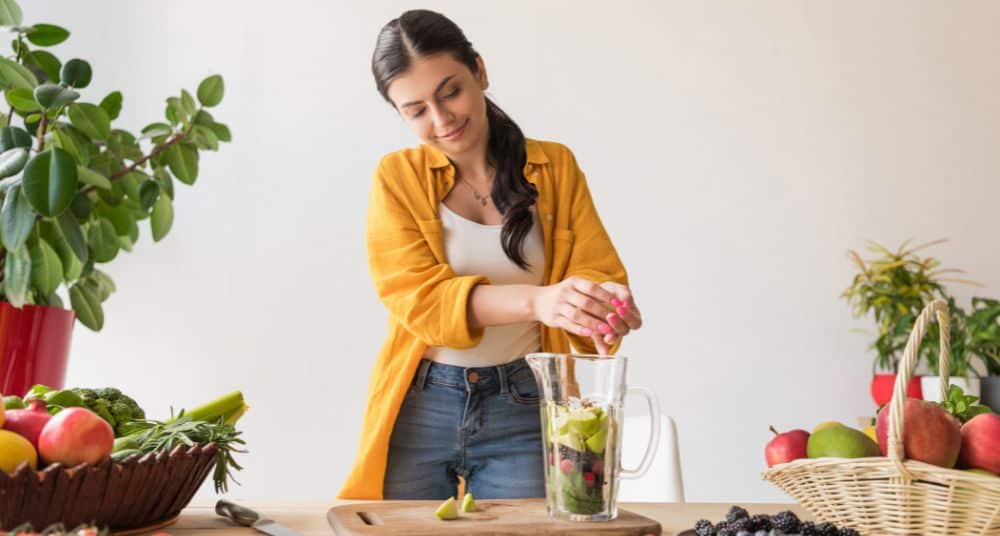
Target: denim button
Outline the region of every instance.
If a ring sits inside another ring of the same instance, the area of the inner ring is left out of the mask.
[[[470,383],[474,383],[478,382],[479,378],[479,374],[475,371],[470,371],[468,375],[468,380]]]

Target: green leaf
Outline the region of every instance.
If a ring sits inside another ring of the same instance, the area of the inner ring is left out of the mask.
[[[23,194],[20,186],[14,186],[6,194],[0,214],[0,233],[3,245],[8,251],[16,250],[24,244],[34,226],[36,214]]]
[[[197,104],[191,94],[185,90],[182,89],[180,101],[184,111],[189,117],[194,115],[197,111]]]
[[[107,190],[109,190],[113,187],[111,181],[103,175],[91,169],[81,166],[77,166],[78,177],[79,181],[85,184]]]
[[[122,105],[123,97],[120,91],[114,91],[107,95],[100,103],[100,107],[104,109],[110,119],[113,120],[117,119],[121,111]]]
[[[69,106],[68,111],[69,117],[72,124],[86,135],[93,139],[102,140],[106,140],[110,135],[110,119],[107,113],[100,107],[96,105],[88,103],[74,103]]]
[[[54,83],[49,82],[39,85],[34,91],[33,100],[42,108],[48,109],[57,108],[75,101],[80,97],[79,93],[73,90]],[[25,91],[23,90],[13,90],[16,91]]]
[[[90,156],[89,144],[78,130],[68,125],[61,125],[54,133],[54,144],[70,153],[78,163],[85,166],[89,164]]]
[[[177,143],[171,146],[166,153],[167,162],[170,170],[177,179],[186,184],[190,185],[194,183],[197,177],[199,156],[197,150],[189,145]]]
[[[24,170],[23,190],[33,208],[42,215],[51,217],[60,215],[70,204],[76,192],[77,182],[77,166],[72,156],[64,150],[59,148],[52,148],[37,155],[29,161]]]
[[[154,170],[154,177],[164,193],[172,199],[174,198],[174,191],[172,178],[168,170],[164,167],[159,167]]]
[[[105,273],[99,270],[94,270],[89,279],[93,283],[93,287],[100,302],[104,302],[110,297],[112,293],[116,291],[116,287],[112,279]]]
[[[76,217],[78,221],[86,221],[90,217],[94,204],[88,195],[81,192],[76,195],[71,203],[69,211]]]
[[[147,180],[141,185],[140,192],[140,206],[147,211],[153,207],[160,193],[160,187],[154,180]]]
[[[170,125],[163,123],[152,123],[143,128],[138,139],[154,139],[158,137],[166,137],[173,133],[173,131]]]
[[[0,152],[5,152],[15,147],[30,148],[32,144],[32,139],[29,133],[25,130],[19,127],[4,127],[0,129]]]
[[[28,160],[29,150],[25,148],[15,147],[0,154],[0,178],[6,178],[17,174],[23,169]]]
[[[195,125],[193,128],[193,137],[195,142],[199,148],[213,151],[218,150],[218,139],[214,132],[210,128],[200,125]]]
[[[101,218],[91,224],[88,229],[87,236],[87,242],[90,247],[93,254],[93,261],[100,263],[104,263],[109,262],[117,256],[119,249],[116,231],[111,222],[106,219]]]
[[[38,223],[41,238],[48,242],[57,251],[64,269],[64,280],[69,281],[76,280],[80,275],[82,270],[83,264],[73,251],[60,230],[56,222],[43,220]],[[71,216],[71,212],[66,212],[65,215]]]
[[[81,323],[92,330],[98,331],[102,329],[104,321],[104,315],[101,303],[94,291],[81,283],[77,283],[71,287],[69,292],[70,296],[71,305]]]
[[[0,0],[0,26],[20,26],[22,23],[22,12],[16,0]]]
[[[223,78],[219,75],[212,75],[203,80],[199,85],[197,91],[198,99],[204,107],[212,107],[218,105],[222,100],[224,93],[224,83]]]
[[[15,250],[7,250],[4,271],[4,292],[8,302],[16,308],[22,307],[26,302],[31,274],[31,259],[27,248],[23,245]]]
[[[31,30],[27,34],[27,39],[32,43],[39,46],[52,46],[60,43],[66,40],[70,35],[69,31],[64,28],[50,24],[35,24]]]
[[[231,133],[228,126],[222,123],[213,123],[210,127],[216,135],[220,142],[231,142]]]
[[[86,263],[89,259],[89,255],[87,245],[80,225],[71,212],[65,212],[57,218],[61,233],[67,244],[76,257],[82,263]]]
[[[151,228],[154,241],[158,242],[168,233],[172,225],[173,219],[173,210],[172,203],[169,197],[160,195],[153,206],[151,217]]]
[[[213,116],[209,112],[205,110],[198,110],[194,116],[192,120],[194,124],[206,126],[210,126],[215,123]]]
[[[60,78],[61,63],[59,59],[50,52],[43,50],[36,50],[31,52],[31,55],[39,69],[43,71],[49,82],[58,82]]]
[[[92,71],[89,63],[81,59],[72,59],[63,64],[60,74],[60,80],[62,83],[75,88],[86,88],[90,83],[92,75]]]
[[[63,266],[56,251],[43,239],[39,239],[35,245],[30,249],[32,281],[35,288],[44,296],[48,296],[54,293],[63,280]]]
[[[36,101],[32,91],[24,88],[14,88],[16,89],[7,90],[5,94],[8,104],[14,108],[18,113],[25,114],[41,110],[41,108]]]
[[[38,85],[37,77],[27,68],[5,57],[0,57],[0,88],[5,89],[21,88],[31,90]]]

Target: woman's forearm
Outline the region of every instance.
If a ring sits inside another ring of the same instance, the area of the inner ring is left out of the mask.
[[[537,320],[534,309],[534,298],[542,287],[531,285],[493,285],[481,284],[474,287],[470,294],[467,308],[468,322],[471,328],[477,328],[533,321]]]

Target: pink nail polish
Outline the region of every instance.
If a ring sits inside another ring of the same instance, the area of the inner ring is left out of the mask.
[[[626,316],[627,312],[627,308],[624,306],[620,306],[616,308],[618,315],[622,317]]]
[[[610,333],[611,329],[609,325],[605,324],[601,323],[598,328],[601,333],[607,334]]]
[[[624,303],[616,298],[613,298],[610,303],[613,307],[618,308],[622,306],[623,304]]]
[[[615,321],[617,317],[615,313],[610,313],[606,315],[606,318],[609,324]]]
[[[582,335],[586,336],[590,336],[594,333],[593,332],[590,328],[584,327],[581,330]]]

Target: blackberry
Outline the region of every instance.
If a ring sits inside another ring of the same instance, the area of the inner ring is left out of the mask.
[[[745,531],[750,531],[751,527],[751,520],[747,517],[739,517],[732,521],[729,521],[728,523],[731,530],[736,532]]]
[[[824,522],[816,526],[816,531],[819,536],[838,536],[838,531],[837,527],[833,524],[828,522]]]
[[[735,536],[735,531],[731,531],[728,522],[722,521],[716,524],[715,529],[716,536]]]
[[[766,531],[770,530],[772,527],[771,517],[766,514],[757,514],[750,518],[752,529],[755,531],[763,530]]]
[[[749,514],[745,509],[739,506],[732,506],[726,515],[726,521],[731,523],[739,519],[749,518]]]
[[[789,534],[799,532],[800,525],[800,521],[794,513],[786,510],[779,513],[772,517],[772,527]]]
[[[857,530],[850,528],[840,528],[839,531],[839,536],[860,536],[859,532]]]
[[[583,459],[582,453],[565,445],[559,444],[559,459],[568,459],[572,461],[577,464],[582,463]]]
[[[807,521],[800,524],[800,532],[801,536],[818,536],[819,533],[816,530],[815,522]]]
[[[706,519],[701,519],[695,523],[694,531],[697,536],[715,536],[715,527],[712,522]]]

